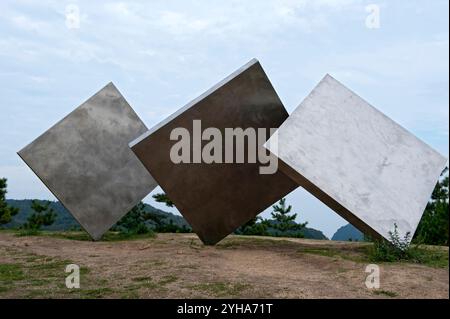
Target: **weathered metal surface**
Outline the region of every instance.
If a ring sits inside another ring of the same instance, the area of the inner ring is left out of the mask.
[[[375,237],[383,237],[390,240],[389,231],[393,231],[396,223],[401,238],[408,232],[413,235],[440,174],[446,163],[446,159],[427,145],[376,109],[330,76],[326,76],[281,126],[277,132],[278,138],[278,150],[266,147],[279,157],[281,170],[360,230]]]
[[[183,163],[175,164],[170,157],[171,148],[177,142],[170,139],[171,131],[176,128],[185,128],[193,136],[193,120],[201,120],[202,129],[211,127],[218,128],[224,137],[224,128],[277,128],[289,116],[258,61],[253,60],[168,118],[130,144],[132,149],[188,222],[203,242],[207,244],[215,244],[243,224],[253,218],[263,210],[296,188],[297,186],[291,179],[279,171],[271,175],[260,175],[260,163],[251,163],[247,160],[243,163]],[[208,142],[204,140],[201,145],[193,146],[192,151],[197,151]],[[257,146],[262,150],[262,145],[270,135],[267,129],[267,137]]]
[[[158,185],[129,148],[128,143],[146,131],[146,127],[112,83],[110,83],[63,119],[23,149],[17,153],[93,238],[98,239],[135,205]]]

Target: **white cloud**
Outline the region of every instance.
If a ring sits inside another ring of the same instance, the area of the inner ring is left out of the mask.
[[[204,31],[207,27],[212,26],[208,20],[204,19],[193,18],[185,14],[177,12],[171,11],[164,11],[160,13],[160,16],[157,22],[157,25],[164,30],[170,33],[177,34],[200,32]]]
[[[17,16],[13,16],[11,19],[12,23],[16,26],[22,29],[29,31],[39,31],[48,27],[48,24],[42,21],[38,21],[24,15],[19,15]]]
[[[347,8],[359,2],[359,0],[280,1],[276,0],[264,2],[244,2],[235,0],[224,2],[202,1],[165,6],[163,2],[123,2],[109,1],[100,3],[84,1],[76,1],[82,18],[80,29],[68,30],[64,25],[64,10],[66,3],[47,1],[48,11],[55,13],[45,20],[20,13],[20,9],[15,8],[8,11],[13,14],[12,22],[16,27],[52,39],[48,41],[18,37],[13,37],[5,43],[14,47],[4,50],[3,54],[20,55],[23,60],[53,56],[73,63],[77,61],[81,63],[92,61],[110,64],[132,72],[137,70],[142,72],[141,64],[148,59],[160,59],[166,63],[175,59],[181,63],[192,62],[192,58],[200,58],[199,48],[214,45],[225,47],[229,45],[237,47],[260,47],[262,51],[264,43],[284,32],[311,33],[329,26],[328,16],[337,8]]]
[[[48,77],[35,75],[31,75],[27,77],[30,78],[28,79],[35,83],[38,84],[46,83],[50,81],[50,79]]]

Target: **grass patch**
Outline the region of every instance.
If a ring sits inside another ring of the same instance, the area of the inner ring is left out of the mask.
[[[22,237],[27,236],[42,236],[46,237],[57,238],[80,241],[92,241],[91,237],[84,231],[46,231],[24,230],[15,231],[16,236]],[[110,242],[119,241],[131,240],[146,239],[155,238],[156,236],[155,232],[151,232],[144,234],[139,234],[116,232],[112,231],[108,231],[101,237],[100,241]]]
[[[395,292],[386,290],[376,290],[372,292],[376,295],[382,295],[387,296],[393,298],[393,297],[397,297],[399,295]]]
[[[386,242],[375,242],[373,245],[368,247],[367,254],[370,262],[406,262],[420,264],[436,268],[448,268],[449,262],[449,251],[438,247],[422,247],[418,245],[411,245],[405,251],[401,251]]]
[[[251,286],[248,284],[236,283],[216,282],[211,283],[205,283],[193,285],[188,288],[200,291],[204,293],[207,293],[215,297],[239,297],[241,293],[249,288]]]
[[[178,265],[177,268],[180,269],[199,269],[200,266],[196,264],[186,264],[184,265]]]
[[[431,248],[429,245],[428,248],[421,247],[418,243],[414,245],[410,244],[411,237],[411,233],[407,232],[402,238],[398,230],[397,224],[394,223],[394,230],[389,232],[389,241],[383,239],[375,241],[368,251],[370,261],[375,262],[409,262],[427,265],[431,267],[448,268],[448,248],[445,252],[438,247]]]
[[[127,285],[125,288],[127,292],[134,292],[142,288],[153,289],[157,289],[162,288],[162,285],[158,282],[159,283],[154,282],[152,278],[148,276],[144,276],[142,277],[138,277],[132,278],[133,283],[135,284]]]
[[[178,279],[178,277],[173,275],[166,275],[161,278],[158,283],[163,286],[168,284],[171,283],[176,282]]]
[[[107,231],[102,237],[99,241],[111,242],[118,241],[133,240],[155,238],[156,236],[155,232],[150,232],[146,234],[136,234]],[[51,237],[61,238],[65,239],[83,241],[92,241],[89,235],[85,232],[73,232],[69,233],[63,232],[57,232],[55,233],[51,233],[45,234]]]
[[[129,291],[125,293],[122,293],[121,297],[120,295],[121,300],[122,299],[138,299],[140,296],[138,292],[136,291]]]
[[[4,286],[0,286],[0,293],[3,293],[8,291],[9,289],[9,288]]]
[[[90,289],[84,290],[80,290],[81,296],[83,298],[102,298],[106,296],[109,296],[114,293],[114,290],[111,288],[106,287],[102,288]]]
[[[34,262],[40,258],[39,256],[31,255],[33,256],[26,257],[25,260],[26,262],[30,263]]]
[[[297,250],[300,253],[311,254],[334,258],[340,258],[351,261],[361,263],[399,262],[419,264],[435,268],[448,268],[449,262],[449,254],[448,250],[437,247],[432,247],[428,246],[424,247],[416,246],[410,246],[406,252],[398,252],[395,247],[386,242],[382,244],[378,243],[375,243],[367,245],[360,245],[340,247],[303,247]]]
[[[337,269],[337,273],[341,273],[340,274],[348,272],[348,269],[347,269],[340,267]]]
[[[56,260],[52,258],[45,258],[41,259],[35,260],[37,261],[28,267],[33,270],[38,270],[43,272],[54,271],[60,271],[64,272],[66,266],[72,263],[71,261],[67,260]]]
[[[46,232],[42,234],[44,236],[56,238],[66,239],[70,240],[81,241],[92,241],[91,237],[85,232],[83,231],[79,231],[81,232]]]
[[[322,247],[303,247],[297,251],[298,253],[305,254],[311,254],[318,255],[326,257],[335,258],[339,258],[361,263],[369,261],[367,257],[364,253],[364,246],[355,246],[353,247],[338,247],[334,248]]]
[[[153,281],[153,278],[148,276],[138,277],[132,278],[133,284],[126,286],[126,291],[130,292],[138,290],[142,288],[153,289],[159,289],[161,290],[165,289],[165,285],[178,281],[178,277],[173,275],[168,275],[161,278],[157,281],[158,282]]]
[[[241,235],[234,235],[231,237],[223,240],[214,247],[220,249],[244,249],[242,248],[251,249],[267,249],[280,251],[281,250],[287,251],[292,249],[293,250],[299,246],[299,243],[284,239],[257,238],[249,236]]]
[[[334,257],[340,254],[339,253],[337,250],[335,250],[328,248],[303,248],[297,251],[301,253],[302,253],[318,255],[328,257]]]
[[[80,268],[81,289],[68,289],[65,284],[65,280],[68,273],[65,272],[66,266],[73,263],[72,261],[45,256],[41,256],[28,253],[22,253],[5,249],[9,256],[14,256],[15,262],[6,264],[0,264],[0,298],[10,297],[19,298],[59,298],[63,297],[86,298],[101,298],[115,292],[108,288],[98,288],[106,285],[108,282],[96,277],[90,277],[90,269],[82,266]]]
[[[255,248],[255,247],[269,249],[273,247],[277,247],[277,251],[283,250],[290,251],[291,249],[303,254],[312,254],[332,258],[340,258],[360,263],[375,262],[399,262],[414,263],[436,268],[449,268],[449,251],[440,247],[412,245],[403,250],[395,247],[387,241],[370,243],[350,243],[346,246],[326,247],[321,246],[313,247],[286,240],[274,240],[266,238],[259,238],[240,236],[234,236],[219,243],[216,247],[220,249]],[[395,242],[400,241],[395,237],[396,232],[393,232]]]
[[[138,290],[139,288],[156,289],[160,289],[164,288],[163,286],[158,283],[156,283],[152,281],[142,282],[138,287],[137,285]]]
[[[36,236],[40,235],[41,232],[39,230],[35,229],[21,229],[16,232],[16,236],[20,237],[29,236]]]
[[[147,276],[143,277],[138,277],[132,278],[132,281],[139,282],[152,281],[152,278]]]
[[[55,295],[56,291],[52,289],[47,289],[41,288],[43,289],[34,288],[36,289],[27,289],[26,293],[23,297],[27,299],[37,298],[42,299],[49,299],[56,296]]]
[[[29,282],[31,286],[42,286],[47,285],[51,283],[51,280],[47,279],[42,279],[32,278],[34,279],[30,279]]]
[[[151,267],[160,268],[168,264],[166,263],[168,262],[161,260],[149,260],[142,263],[142,266],[147,267]],[[141,267],[140,265],[139,268]]]
[[[0,264],[0,282],[4,284],[10,284],[14,282],[15,281],[22,280],[25,278],[23,270],[21,265],[17,264]]]

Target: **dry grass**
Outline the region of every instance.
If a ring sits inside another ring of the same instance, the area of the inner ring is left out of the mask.
[[[0,231],[0,298],[248,298],[448,298],[448,248],[436,248],[442,257],[436,265],[431,266],[406,263],[381,263],[381,289],[373,291],[365,288],[365,266],[370,263],[367,252],[369,244],[310,240],[231,236],[213,247],[203,245],[194,234],[158,234],[156,238],[118,239],[110,234],[109,241],[97,242],[87,241],[82,233],[47,233],[42,236],[17,236],[11,232]],[[65,266],[71,262],[81,266],[81,289],[71,289],[65,288]]]

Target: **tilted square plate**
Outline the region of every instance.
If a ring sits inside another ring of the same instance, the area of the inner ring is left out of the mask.
[[[129,148],[128,143],[146,131],[146,127],[113,84],[110,83],[63,119],[23,149],[17,153],[68,210],[93,239],[98,239],[134,206],[158,185]]]
[[[409,232],[411,238],[415,231],[438,178],[446,163],[445,158],[334,79],[327,75],[279,128],[276,134],[278,139],[278,149],[267,146],[279,159],[280,169],[296,181],[300,185],[365,233],[374,237],[390,239],[390,233],[397,224],[399,234],[402,238]]]
[[[253,60],[168,118],[134,141],[129,145],[188,222],[203,242],[207,244],[215,244],[237,228],[256,216],[264,209],[296,188],[296,184],[279,170],[270,175],[259,174],[260,163],[205,163],[174,163],[170,157],[171,148],[176,142],[170,139],[171,131],[177,128],[185,128],[193,137],[193,120],[201,120],[202,128],[218,128],[223,135],[225,128],[267,128],[267,137],[257,147],[264,151],[262,144],[269,138],[269,128],[277,128],[289,116],[257,59]],[[208,142],[203,141],[202,147]]]

